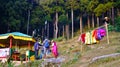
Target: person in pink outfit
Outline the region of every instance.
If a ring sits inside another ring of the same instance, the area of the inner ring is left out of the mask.
[[[53,40],[51,41],[52,45],[52,50],[51,48],[53,56],[56,58],[58,57],[58,50],[56,42]]]

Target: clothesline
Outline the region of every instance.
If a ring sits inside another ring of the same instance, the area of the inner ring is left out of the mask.
[[[91,31],[95,30],[105,27],[106,31],[106,33],[107,39],[106,37],[107,41],[107,44],[109,44],[109,40],[108,29],[108,25],[110,25],[105,22],[105,24],[96,28],[95,28],[91,30],[80,34],[80,36],[83,34],[87,33],[88,32],[93,32]],[[81,44],[81,51],[83,51],[82,41]]]
[[[105,27],[105,24],[101,26],[97,27],[93,29],[92,30],[99,29]],[[107,24],[108,26],[109,24]],[[83,34],[81,33],[81,34]],[[90,30],[91,31],[91,30]],[[85,33],[85,32],[84,32]]]
[[[94,29],[98,29],[106,26],[107,25],[108,26],[110,24],[105,23],[105,24]]]
[[[85,36],[90,35],[86,38],[90,38],[89,37],[91,38],[91,33],[93,37],[95,36],[96,37],[97,35],[97,40],[99,36],[100,40],[102,35],[102,37],[106,35],[107,35],[107,41],[109,45],[109,43],[108,30],[107,26],[109,25],[106,23],[103,25],[88,31],[80,34],[80,36],[78,40],[79,41],[80,41],[82,36],[82,41],[84,44],[84,37],[87,37]],[[99,32],[98,34],[96,34],[96,30],[100,31]],[[105,29],[102,28],[105,27]],[[105,30],[106,30],[106,31],[105,32]],[[94,33],[94,31],[95,31],[95,32]],[[101,32],[102,33],[100,33],[100,32]],[[103,33],[104,33],[104,34],[103,35]],[[91,42],[91,39],[90,40]],[[88,41],[89,41],[89,40],[88,39]],[[86,41],[85,40],[85,42],[86,42]]]
[[[101,25],[103,26],[100,26],[94,29],[97,29],[105,27],[105,25]]]

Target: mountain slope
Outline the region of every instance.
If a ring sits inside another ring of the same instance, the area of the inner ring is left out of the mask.
[[[110,67],[112,64],[112,67],[115,67],[120,64],[120,62],[119,64],[120,60],[119,57],[117,61],[116,59],[109,62],[109,58],[107,62],[105,60],[105,63],[103,59],[102,62],[103,63],[97,64],[98,63],[102,61],[97,61],[99,62],[95,63],[90,64],[90,63],[92,59],[93,58],[99,56],[110,54],[118,52],[120,52],[120,44],[119,46],[120,40],[120,33],[118,32],[109,32],[109,34],[110,44],[107,44],[107,41],[105,36],[102,40],[101,40],[99,44],[87,45],[82,45],[83,49],[81,52],[81,43],[77,41],[78,37],[77,35],[75,38],[74,38],[70,40],[61,42],[58,42],[58,45],[60,56],[65,56],[66,58],[65,64],[64,62],[62,66],[63,67],[76,67],[74,66],[79,67],[94,67],[98,66],[96,67],[101,67],[102,64],[102,67]]]

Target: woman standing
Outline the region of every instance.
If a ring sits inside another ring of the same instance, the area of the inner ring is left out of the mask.
[[[51,48],[53,56],[56,58],[58,57],[58,50],[56,42],[53,40],[51,41],[52,45],[52,50]]]

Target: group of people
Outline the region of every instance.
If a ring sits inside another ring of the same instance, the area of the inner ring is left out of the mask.
[[[39,59],[46,58],[47,55],[51,53],[52,53],[53,57],[56,58],[58,57],[58,50],[56,42],[53,40],[51,40],[51,41],[46,38],[45,39],[41,44],[41,40],[38,39],[35,43],[34,46],[35,55],[35,59]],[[39,50],[41,50],[40,53],[40,55],[37,54],[39,54]]]

